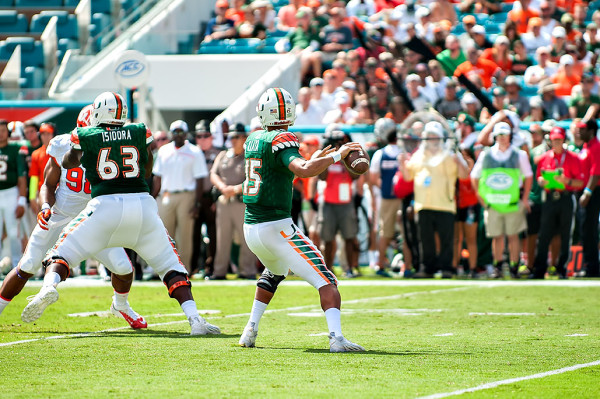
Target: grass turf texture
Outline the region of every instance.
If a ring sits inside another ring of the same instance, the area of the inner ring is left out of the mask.
[[[353,301],[342,306],[342,325],[345,336],[367,348],[368,352],[359,354],[329,354],[327,337],[318,335],[327,331],[325,319],[319,312],[317,292],[309,286],[282,285],[268,310],[307,306],[302,309],[269,313],[262,318],[256,349],[240,348],[237,343],[248,317],[255,286],[195,284],[193,289],[199,309],[219,309],[222,313],[207,318],[222,328],[222,336],[190,337],[188,324],[183,316],[156,317],[181,311],[176,302],[168,298],[164,286],[133,286],[129,301],[136,310],[147,317],[150,328],[140,331],[122,329],[99,334],[38,341],[0,347],[0,390],[3,398],[64,397],[289,397],[325,398],[338,397],[416,397],[454,391],[496,381],[535,374],[578,364],[600,360],[600,287],[476,286],[429,286],[340,286],[343,301]],[[5,342],[90,332],[125,326],[125,321],[114,317],[68,317],[70,313],[108,310],[113,290],[109,286],[92,288],[59,287],[61,298],[34,324],[20,322],[20,313],[26,303],[26,296],[37,292],[39,288],[26,288],[0,316],[0,342]],[[539,379],[520,382],[468,394],[477,397],[513,397],[528,398],[599,397],[600,366],[595,366]],[[476,316],[468,314],[487,312],[535,313],[531,316]],[[369,301],[365,299],[388,296],[393,298]],[[406,316],[399,309],[415,310]],[[565,337],[571,334],[589,334],[582,337]],[[304,313],[308,315],[293,316],[289,313]]]

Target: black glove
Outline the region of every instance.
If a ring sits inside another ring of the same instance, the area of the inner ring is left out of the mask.
[[[358,194],[355,194],[353,197],[353,202],[356,209],[357,209],[361,206],[363,198],[363,196]]]
[[[309,200],[309,202],[311,206],[311,208],[315,211],[319,210],[318,209],[318,205],[315,199],[313,198]]]

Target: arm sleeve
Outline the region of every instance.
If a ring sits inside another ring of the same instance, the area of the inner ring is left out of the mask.
[[[161,150],[159,149],[154,160],[154,164],[153,166],[152,173],[157,176],[162,176],[162,163]]]
[[[77,150],[81,150],[80,140],[78,134],[77,129],[74,129],[71,133],[71,147]]]
[[[522,174],[524,178],[532,177],[534,175],[533,174],[529,160],[526,152],[522,150],[519,150],[519,157],[520,169]]]
[[[207,177],[208,175],[208,171],[205,158],[203,153],[202,151],[198,151],[195,157],[193,174],[195,179]]]
[[[300,154],[297,148],[289,148],[284,150],[276,152],[276,159],[278,159],[281,164],[287,168],[292,161],[297,158],[305,159],[300,155]]]
[[[381,161],[382,157],[382,151],[384,150],[377,150],[373,155],[371,162],[370,170],[376,173],[380,172]]]

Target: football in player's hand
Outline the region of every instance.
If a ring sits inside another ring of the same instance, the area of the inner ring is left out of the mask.
[[[356,150],[352,151],[343,159],[343,163],[350,172],[356,174],[363,174],[369,170],[370,162],[369,157],[365,150],[361,148],[360,150]]]

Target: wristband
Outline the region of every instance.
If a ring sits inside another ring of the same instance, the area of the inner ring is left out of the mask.
[[[50,209],[51,209],[51,206],[47,203],[43,203],[41,207],[41,210]]]
[[[333,159],[334,163],[335,163],[341,160],[341,155],[338,151],[332,152],[334,153],[329,154]]]
[[[588,187],[585,187],[583,191],[585,192],[583,193],[587,193],[591,195],[592,194],[592,190]]]
[[[18,197],[17,205],[22,207],[26,207],[27,203],[27,201],[25,197],[23,196],[19,196],[21,197]]]

